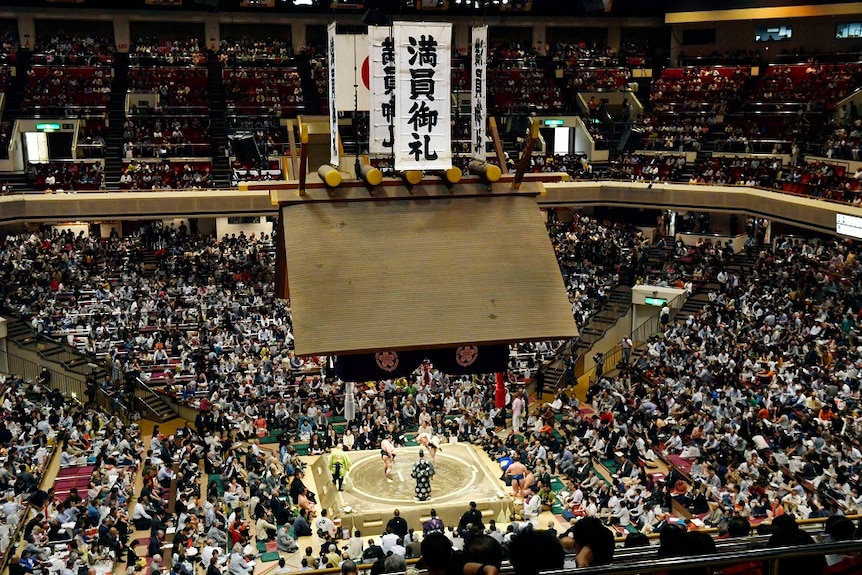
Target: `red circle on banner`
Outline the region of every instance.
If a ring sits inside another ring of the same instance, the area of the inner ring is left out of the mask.
[[[369,59],[367,56],[362,63],[361,71],[362,81],[366,89],[370,89],[370,64]]]

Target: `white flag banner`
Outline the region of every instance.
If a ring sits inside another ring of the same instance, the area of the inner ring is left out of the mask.
[[[452,162],[451,127],[451,45],[452,25],[448,23],[410,23],[403,22],[394,24],[394,40],[396,56],[395,151],[395,170],[438,170],[451,168]]]
[[[471,103],[472,115],[471,146],[473,158],[482,161],[486,161],[487,113],[487,40],[488,26],[477,26],[472,28],[472,78]]]
[[[393,40],[388,27],[381,27],[375,26],[368,29],[370,72],[369,152],[373,154],[382,154],[391,155],[393,148],[394,134],[395,84],[395,53]]]
[[[336,49],[336,25],[333,21],[328,27],[328,85],[329,97],[328,102],[329,108],[330,130],[330,149],[331,157],[330,162],[333,166],[338,167],[340,162],[339,148],[338,143],[338,110],[336,94],[337,90],[336,79],[337,64]]]
[[[369,111],[369,67],[368,38],[364,35],[341,34],[336,36],[337,67],[336,74],[336,99],[338,109],[342,111],[353,111],[355,104],[358,111]]]

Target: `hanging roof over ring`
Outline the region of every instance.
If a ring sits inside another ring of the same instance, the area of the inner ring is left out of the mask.
[[[282,204],[282,227],[295,339],[297,355],[358,353],[381,350],[403,350],[569,338],[579,335],[559,268],[534,193],[465,197],[370,198],[360,201],[303,201]]]

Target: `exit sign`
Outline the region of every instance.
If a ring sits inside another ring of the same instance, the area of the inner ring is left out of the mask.
[[[543,125],[549,127],[559,127],[564,125],[564,120],[562,119],[547,119],[543,120]]]
[[[664,306],[667,302],[667,298],[645,297],[645,305],[658,306]]]

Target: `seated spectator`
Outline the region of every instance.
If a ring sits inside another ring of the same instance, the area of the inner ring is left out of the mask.
[[[575,563],[579,567],[610,564],[613,558],[614,544],[613,533],[596,517],[583,517],[575,523],[571,532],[574,541],[575,557]]]
[[[565,552],[558,539],[546,531],[523,531],[511,539],[509,560],[517,575],[536,575],[542,571],[562,569],[564,564]],[[465,569],[464,575],[473,575]]]
[[[800,545],[809,545],[815,543],[811,535],[800,529],[794,518],[789,515],[783,515],[774,519],[772,524],[775,529],[770,537],[767,547],[792,547]],[[792,559],[781,559],[777,561],[778,565],[777,571],[778,575],[788,575],[798,573],[808,573],[817,575],[821,573],[826,563],[825,557],[814,555],[803,557],[796,557]]]

